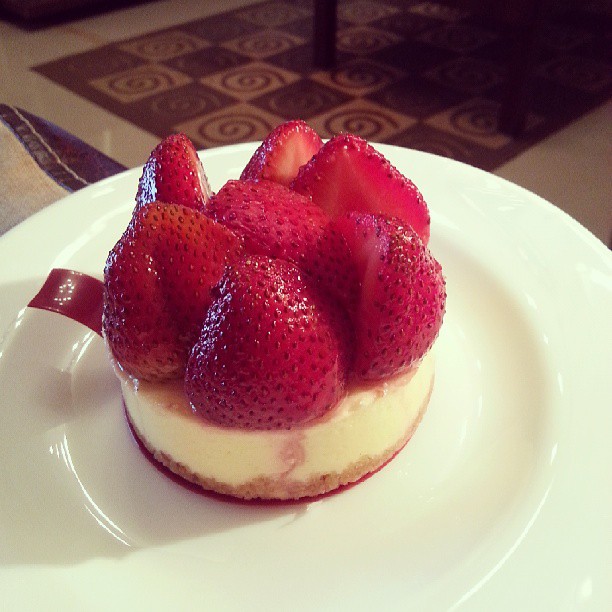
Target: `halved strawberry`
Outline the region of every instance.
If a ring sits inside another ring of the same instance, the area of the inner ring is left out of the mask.
[[[353,376],[359,380],[382,380],[401,374],[417,364],[431,347],[439,332],[445,310],[446,290],[440,266],[411,227],[397,219],[376,215],[352,212],[338,218],[335,222],[337,229],[343,233],[351,250],[361,283],[361,293],[354,325],[355,337],[355,360],[353,364]]]
[[[323,143],[319,135],[307,124],[301,120],[291,120],[277,126],[264,140],[255,152],[241,174],[241,179],[265,179],[274,181],[288,186],[296,176],[300,167],[311,159],[314,154],[320,149]]]
[[[137,208],[127,229],[109,256],[105,269],[105,298],[103,326],[108,343],[119,364],[130,374],[148,380],[159,380],[181,376],[184,371],[188,352],[198,336],[201,324],[212,299],[210,290],[220,279],[228,263],[237,259],[241,251],[241,241],[226,228],[197,211],[187,207],[154,202]]]
[[[342,312],[334,307],[304,280],[298,268],[288,262],[263,256],[248,256],[228,269],[217,289],[217,296],[209,310],[202,328],[202,335],[191,352],[185,378],[185,389],[196,413],[220,425],[245,429],[287,429],[323,416],[340,400],[344,393],[349,336]]]
[[[430,217],[427,205],[414,183],[400,173],[389,161],[362,138],[349,134],[341,134],[329,140],[311,160],[301,168],[291,186],[295,191],[309,197],[331,217],[335,218],[351,211],[371,213],[397,217],[410,224],[425,244],[429,241]]]
[[[265,255],[290,261],[297,265],[327,293],[337,299],[349,310],[354,306],[358,284],[356,274],[350,263],[350,254],[343,236],[333,228],[327,215],[307,198],[278,183],[266,180],[230,180],[211,199],[208,206],[208,214],[244,239],[245,250],[249,253]]]
[[[136,198],[137,207],[155,201],[160,201],[185,206],[199,210],[204,210],[211,194],[211,190],[200,159],[193,144],[185,134],[180,133],[171,135],[161,141],[151,153],[149,158],[144,167],[139,183]]]

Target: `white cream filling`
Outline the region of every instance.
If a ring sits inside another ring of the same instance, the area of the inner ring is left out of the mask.
[[[338,473],[366,457],[376,457],[394,447],[412,431],[429,398],[434,372],[434,359],[430,351],[417,369],[404,376],[371,388],[352,390],[332,412],[316,423],[286,431],[249,431],[218,426],[194,415],[182,390],[182,381],[160,384],[136,380],[117,369],[128,414],[133,424],[150,446],[164,453],[196,474],[235,486],[239,486],[261,476],[304,482],[319,474]]]

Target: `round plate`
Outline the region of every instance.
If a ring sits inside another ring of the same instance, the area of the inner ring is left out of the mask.
[[[611,609],[609,570],[612,565],[610,520],[612,508],[610,424],[612,343],[612,256],[599,241],[558,209],[525,190],[474,168],[426,154],[381,145],[377,147],[420,187],[432,211],[431,249],[444,267],[448,288],[447,314],[436,348],[436,382],[429,409],[414,438],[390,464],[360,485],[317,501],[289,504],[243,504],[195,493],[159,472],[141,452],[125,422],[119,390],[99,335],[60,315],[25,307],[53,268],[68,268],[101,277],[106,256],[129,220],[140,170],[129,171],[76,193],[27,220],[0,239],[0,390],[0,593],[7,608],[47,605],[64,609],[137,607],[152,609],[186,609],[195,605],[215,610],[276,609],[426,610]],[[202,153],[213,189],[238,176],[256,146],[251,143]]]

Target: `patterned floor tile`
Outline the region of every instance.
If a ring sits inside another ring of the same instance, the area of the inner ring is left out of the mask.
[[[497,39],[497,35],[490,31],[459,23],[449,23],[436,28],[430,29],[417,36],[417,39],[428,44],[447,49],[462,54],[470,53]]]
[[[267,2],[261,5],[256,5],[245,9],[239,10],[236,14],[237,17],[264,28],[281,28],[292,22],[312,15],[312,11],[308,9],[302,4],[301,6],[296,3],[286,2]]]
[[[491,62],[465,57],[459,57],[429,70],[424,73],[425,77],[442,85],[473,95],[487,92],[504,81],[503,69],[498,65]]]
[[[499,103],[483,98],[475,98],[455,107],[446,110],[430,117],[425,120],[425,124],[442,132],[446,132],[489,149],[500,149],[512,144],[512,137],[499,133],[498,128],[498,121]],[[527,131],[534,128],[542,120],[538,117],[530,116],[527,123]]]
[[[361,97],[376,91],[398,80],[404,73],[396,69],[367,60],[356,60],[346,63],[340,68],[329,71],[318,71],[313,73],[310,78],[315,81],[332,88],[337,89],[349,95]]]
[[[389,143],[442,156],[473,165],[478,165],[482,166],[481,159],[485,157],[482,148],[476,147],[473,142],[467,141],[453,134],[422,123],[418,123],[391,138]],[[490,160],[490,150],[486,150]]]
[[[199,83],[190,83],[149,97],[135,105],[127,105],[123,112],[133,121],[138,121],[144,128],[153,133],[163,136],[174,131],[174,126],[178,124],[202,115],[207,115],[221,110],[238,102],[235,98]]]
[[[218,44],[223,42],[252,34],[259,31],[260,27],[256,24],[241,19],[231,13],[217,15],[181,25],[181,30],[191,33],[209,42]]]
[[[395,134],[417,123],[417,119],[400,114],[380,106],[371,101],[357,99],[337,107],[332,110],[310,118],[308,123],[325,138],[330,137],[341,132],[353,133],[373,142],[386,142]]]
[[[456,57],[451,51],[438,47],[434,47],[415,40],[408,40],[373,53],[370,57],[375,61],[389,65],[404,71],[419,74],[427,70],[432,69],[452,60]]]
[[[497,132],[497,113],[500,107],[492,101],[477,99],[444,111],[426,119],[425,124],[439,131],[458,136],[467,141],[474,142],[489,149],[499,149],[511,143],[511,138]]]
[[[195,79],[198,79],[221,71],[243,66],[248,63],[250,59],[231,50],[220,47],[209,48],[209,47],[195,52],[180,56],[164,62],[165,65],[186,74]]]
[[[227,145],[239,142],[249,142],[262,140],[272,129],[282,121],[282,117],[265,112],[248,104],[237,104],[213,113],[196,118],[173,126],[175,131],[182,132],[188,135],[197,146],[203,148],[210,148]]]
[[[287,50],[266,58],[267,61],[285,69],[300,73],[302,76],[306,77],[317,69],[314,65],[313,61],[314,57],[312,45],[308,44],[304,44],[290,48]],[[342,63],[342,57],[337,60]]]
[[[308,41],[312,40],[314,28],[313,18],[311,14],[310,16],[295,20],[282,26],[283,31],[301,38]]]
[[[337,49],[342,52],[358,55],[367,55],[385,48],[391,45],[402,42],[402,37],[396,34],[379,29],[365,26],[358,26],[344,29],[337,34]]]
[[[160,64],[145,64],[138,67],[95,79],[90,82],[91,86],[110,98],[123,104],[137,101],[169,90],[190,83],[191,79],[185,75]]]
[[[538,68],[538,74],[545,78],[571,88],[575,88],[585,92],[598,92],[609,88],[612,81],[612,66],[606,63],[576,56],[564,56],[547,62]]]
[[[439,86],[420,77],[411,75],[393,82],[387,86],[367,96],[371,100],[384,107],[392,109],[398,112],[423,119],[441,111],[446,108],[458,105],[464,98],[460,93],[446,87]]]
[[[326,112],[350,100],[349,96],[339,91],[315,82],[309,79],[302,79],[278,90],[252,100],[251,103],[255,106],[285,119],[298,118],[308,120],[315,116]]]
[[[74,88],[79,84],[114,73],[144,65],[145,61],[112,45],[107,45],[96,49],[58,60],[36,67],[35,70],[48,78],[69,88]]]
[[[339,5],[338,10],[338,18],[354,24],[366,24],[379,19],[393,16],[399,13],[399,9],[392,5],[372,0],[351,0]]]
[[[275,55],[304,43],[305,41],[299,37],[281,31],[271,30],[263,30],[223,43],[222,46],[226,48],[249,57],[254,60],[260,60]]]
[[[252,62],[250,63],[217,73],[205,78],[201,79],[202,83],[213,88],[226,93],[240,100],[245,101],[276,91],[300,79],[300,75],[264,62]]]
[[[410,12],[430,18],[437,19],[443,21],[456,21],[461,19],[467,15],[467,12],[459,7],[455,7],[445,3],[429,2],[422,2],[408,9]]]
[[[206,40],[182,31],[173,29],[153,36],[145,36],[117,45],[120,49],[137,56],[145,60],[153,62],[158,62],[169,59],[202,49],[210,45]]]
[[[439,25],[439,20],[418,13],[405,11],[370,22],[369,26],[387,32],[393,33],[407,40],[411,40],[419,33],[429,28],[435,27]]]

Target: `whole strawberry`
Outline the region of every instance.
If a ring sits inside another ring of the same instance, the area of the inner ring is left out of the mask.
[[[358,283],[345,239],[331,224],[328,216],[307,198],[278,183],[266,180],[229,180],[211,199],[208,206],[208,213],[213,219],[227,227],[243,239],[246,252],[256,255],[265,255],[293,262],[326,293],[334,297],[350,311],[354,310]]]
[[[103,331],[107,343],[114,357],[122,369],[132,376],[149,380],[162,380],[179,377],[184,369],[186,358],[185,350],[179,338],[180,334],[164,297],[157,269],[147,246],[142,243],[133,227],[128,227],[107,258],[104,275]]]
[[[336,220],[336,227],[347,239],[361,283],[361,289],[354,326],[355,338],[355,359],[353,365],[353,377],[359,380],[382,380],[401,374],[417,364],[431,347],[438,334],[444,316],[446,296],[445,283],[440,266],[412,228],[399,220],[378,215],[359,213],[349,213]]]
[[[212,298],[210,290],[220,279],[227,264],[237,259],[241,251],[241,241],[226,228],[193,209],[182,206],[152,202],[136,210],[128,227],[108,257],[104,273],[105,295],[103,318],[103,328],[108,344],[119,364],[130,374],[146,380],[160,380],[182,376],[189,351],[199,333],[200,327]]]
[[[263,256],[248,256],[227,270],[217,289],[217,295],[206,316],[201,336],[191,352],[185,378],[185,389],[196,414],[223,426],[257,430],[286,429],[309,422],[326,414],[344,395],[348,353],[348,331],[340,310],[332,307],[303,277],[292,263]]]
[[[200,159],[193,144],[185,134],[180,133],[171,135],[160,142],[151,153],[143,168],[136,195],[136,207],[156,201],[185,206],[203,211],[212,193]]]
[[[291,120],[279,125],[268,135],[257,149],[242,172],[240,179],[256,180],[264,179],[273,181],[288,186],[296,176],[300,167],[311,159],[314,154],[320,149],[323,143],[320,137],[311,127],[301,120]]]
[[[430,217],[428,207],[415,184],[403,175],[379,152],[363,139],[351,134],[341,134],[329,140],[311,160],[301,168],[291,187],[298,192],[309,197],[331,217],[335,218],[351,211],[378,214],[400,218],[403,222],[411,225],[423,242],[427,244],[430,232]]]

